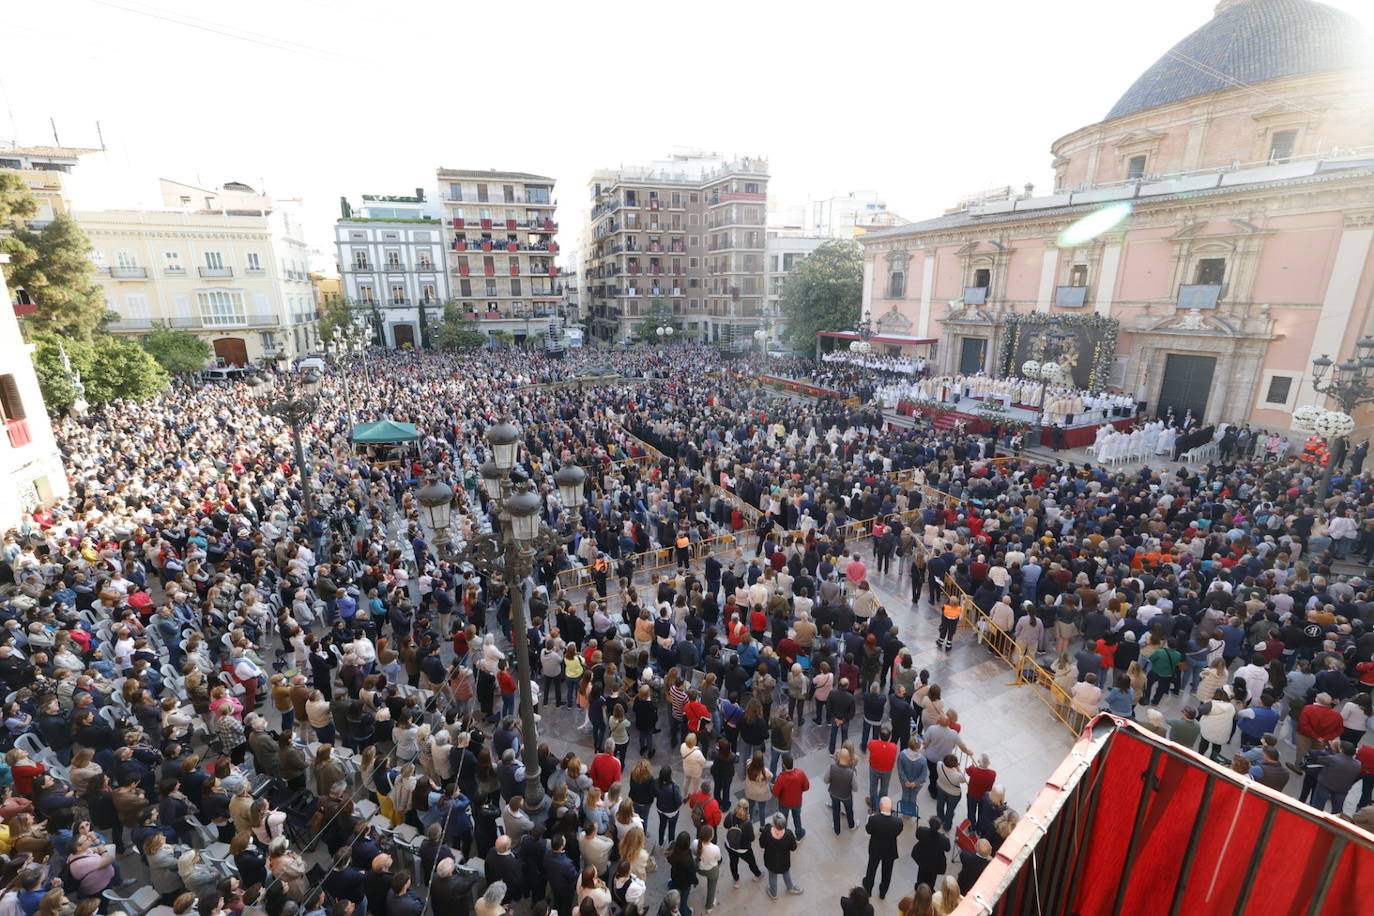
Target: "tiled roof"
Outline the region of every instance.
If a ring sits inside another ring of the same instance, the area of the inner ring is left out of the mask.
[[[1311,0],[1244,0],[1220,7],[1212,19],[1179,42],[1133,83],[1107,115],[1108,120],[1209,92],[1300,74],[1349,68],[1374,67],[1374,43],[1360,21],[1342,11]]]

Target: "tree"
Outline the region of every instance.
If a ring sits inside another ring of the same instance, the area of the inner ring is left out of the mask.
[[[84,398],[91,404],[99,404],[118,399],[144,400],[166,389],[169,382],[169,375],[149,352],[133,341],[102,335],[91,342],[63,339],[46,331],[33,334],[33,363],[47,407],[51,410],[64,410],[74,402],[76,392],[62,363],[61,352],[64,347],[74,373],[78,373],[85,388]]]
[[[172,375],[186,374],[205,368],[212,352],[212,348],[207,341],[187,331],[159,327],[141,339],[141,345],[152,355],[166,372]]]
[[[318,334],[322,344],[329,344],[339,332],[355,324],[352,310],[346,301],[340,298],[328,298],[323,304],[320,310],[321,314],[318,324]]]
[[[14,238],[33,252],[32,259],[20,264],[11,263],[8,278],[12,286],[24,289],[36,308],[36,313],[25,318],[24,323],[29,330],[54,332],[70,338],[88,340],[110,317],[103,290],[95,279],[95,267],[89,257],[92,247],[84,231],[70,216],[60,215],[37,233],[25,229],[14,231]]]
[[[632,333],[635,340],[646,343],[665,342],[657,333],[658,328],[670,326],[675,329],[672,338],[680,340],[682,330],[681,323],[674,315],[662,298],[654,298],[651,302],[650,308],[641,321],[635,325]]]
[[[484,346],[487,342],[486,336],[478,330],[477,322],[465,318],[457,303],[449,302],[444,305],[442,320],[436,334],[437,344],[441,349],[468,349]]]
[[[788,273],[782,289],[781,308],[788,321],[783,335],[797,351],[815,354],[818,331],[849,329],[855,326],[860,316],[863,268],[861,247],[851,240],[834,240],[821,245],[802,260]]]
[[[21,177],[13,172],[0,172],[0,231],[6,232],[0,239],[0,252],[10,255],[11,263],[6,271],[6,276],[19,265],[30,263],[34,257],[32,249],[14,234],[26,229],[26,221],[34,217],[38,211],[37,201]]]

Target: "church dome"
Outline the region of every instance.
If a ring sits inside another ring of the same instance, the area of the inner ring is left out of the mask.
[[[1306,73],[1374,66],[1374,44],[1364,26],[1350,14],[1311,0],[1221,0],[1212,19],[1179,42],[1137,79],[1107,114],[1106,121],[1210,92]]]

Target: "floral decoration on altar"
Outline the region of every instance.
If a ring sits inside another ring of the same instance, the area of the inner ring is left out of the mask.
[[[1005,376],[1018,375],[1016,355],[1023,339],[1033,335],[1040,336],[1055,327],[1071,332],[1084,331],[1082,337],[1075,333],[1074,340],[1086,339],[1093,342],[1087,389],[1091,391],[1106,391],[1116,349],[1120,323],[1114,318],[1093,314],[1064,314],[1032,312],[1024,314],[1013,314],[1006,317],[1006,331],[1003,336],[1000,358],[1001,373]],[[1067,362],[1071,365],[1077,361],[1075,357]]]

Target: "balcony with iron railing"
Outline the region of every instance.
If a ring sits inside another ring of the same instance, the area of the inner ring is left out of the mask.
[[[147,268],[138,266],[112,266],[108,270],[110,276],[115,279],[142,280],[147,278]]]
[[[201,266],[199,269],[199,275],[203,278],[225,278],[234,277],[233,269],[229,267],[219,266]]]

